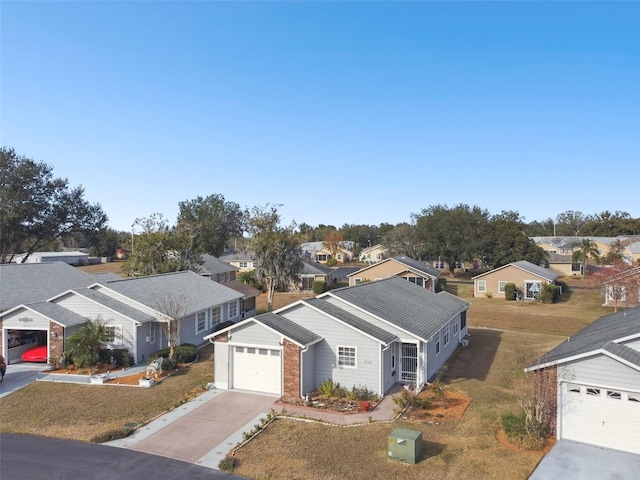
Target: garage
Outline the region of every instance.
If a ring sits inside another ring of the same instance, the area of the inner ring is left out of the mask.
[[[258,348],[238,346],[233,347],[233,383],[232,388],[281,395],[282,389],[282,370],[281,351],[277,349]]]
[[[636,393],[617,389],[611,389],[573,383],[565,383],[562,391],[564,395],[561,408],[561,438],[592,444],[602,447],[615,449],[632,453],[640,454],[640,393]]]

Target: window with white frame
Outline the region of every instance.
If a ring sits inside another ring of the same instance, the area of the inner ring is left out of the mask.
[[[245,261],[242,261],[238,262],[239,269],[240,268],[246,268],[248,267],[248,263]]]
[[[104,335],[103,339],[105,343],[114,344],[122,344],[122,326],[116,325],[106,325],[104,328]]]
[[[486,292],[486,281],[484,280],[478,280],[477,286],[478,290],[478,292]]]
[[[156,340],[156,323],[154,322],[150,322],[149,325],[149,342],[153,344],[155,344]]]
[[[356,367],[356,347],[338,346],[338,365],[345,367]]]
[[[214,325],[220,323],[221,319],[221,307],[219,306],[214,308],[211,311],[211,324]]]
[[[354,282],[356,285],[362,283],[362,279],[360,278],[356,278],[355,277]]]
[[[457,322],[454,322],[453,327],[453,334],[456,335],[458,334],[459,327]]]
[[[231,281],[230,280],[230,272],[226,272],[225,275],[225,282]]]
[[[498,289],[499,293],[505,293],[505,287],[507,283],[506,281],[499,281],[498,284]]]
[[[196,316],[196,334],[201,332],[205,330],[206,328],[206,313],[204,312],[198,312]]]
[[[238,307],[237,306],[237,302],[235,301],[229,304],[229,318],[233,318],[237,316]]]
[[[440,332],[438,332],[435,346],[436,354],[437,355],[440,353],[441,349],[441,345]]]
[[[449,342],[450,336],[449,328],[448,325],[443,329],[443,342],[444,346],[447,346]]]

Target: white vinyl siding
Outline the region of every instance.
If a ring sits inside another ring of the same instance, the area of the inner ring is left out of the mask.
[[[259,324],[252,321],[250,321],[245,324],[234,328],[230,333],[230,337],[229,342],[235,345],[242,345],[265,346],[279,347],[282,340],[281,336]]]
[[[559,378],[571,379],[577,383],[589,384],[604,387],[602,388],[614,387],[631,390],[636,390],[640,389],[640,372],[604,355],[599,355],[578,362],[574,362],[566,366],[560,366],[558,372]]]

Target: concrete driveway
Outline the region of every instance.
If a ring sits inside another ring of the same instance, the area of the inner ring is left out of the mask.
[[[19,363],[7,365],[7,370],[2,382],[0,384],[0,398],[1,398],[37,380],[38,378],[43,376],[42,372],[46,366],[44,363],[25,363]]]
[[[640,455],[632,454],[567,440],[559,440],[541,462],[528,480],[550,480],[554,479],[571,480],[588,480],[592,479],[607,480],[640,479]]]
[[[155,420],[126,438],[106,443],[109,445],[167,457],[216,469],[219,461],[242,439],[242,434],[249,431],[274,408],[278,397],[234,391],[214,390],[209,391],[184,405]]]

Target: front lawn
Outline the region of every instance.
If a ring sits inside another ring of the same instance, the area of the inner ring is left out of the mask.
[[[199,361],[179,371],[151,388],[143,388],[120,385],[81,385],[51,382],[36,382],[0,399],[0,432],[30,434],[84,441],[103,441],[114,435],[123,435],[125,423],[144,424],[163,413],[169,411],[205,391],[207,384],[213,381],[213,345],[208,345],[199,351]]]

